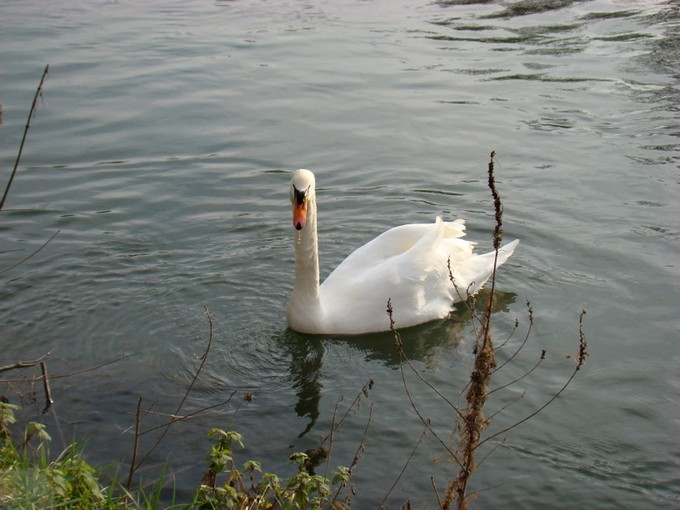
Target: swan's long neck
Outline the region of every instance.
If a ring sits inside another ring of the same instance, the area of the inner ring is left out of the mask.
[[[319,301],[319,285],[320,281],[319,272],[317,229],[317,215],[315,198],[312,198],[308,204],[307,222],[304,228],[295,232],[295,258],[296,262],[295,273],[295,284],[294,293],[298,295],[298,299],[311,300]]]

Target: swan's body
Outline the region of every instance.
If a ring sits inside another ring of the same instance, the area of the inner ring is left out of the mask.
[[[462,239],[465,229],[464,220],[445,222],[438,218],[431,224],[408,224],[390,229],[350,254],[320,285],[319,277],[315,185],[314,174],[307,170],[296,170],[291,178],[291,199],[293,206],[293,224],[297,231],[295,248],[296,278],[287,313],[289,326],[296,331],[314,334],[359,334],[389,330],[390,325],[386,310],[387,300],[391,299],[395,327],[401,328],[447,317],[455,303],[478,291],[493,272],[495,251],[480,255],[473,254],[474,243]],[[499,249],[497,267],[506,262],[520,241],[516,240]],[[449,259],[455,286],[450,282],[448,266]]]

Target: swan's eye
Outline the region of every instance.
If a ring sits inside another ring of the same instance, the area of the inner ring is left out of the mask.
[[[293,188],[294,195],[293,196],[295,203],[296,201],[299,206],[303,204],[307,197],[307,190],[301,191],[294,187]]]

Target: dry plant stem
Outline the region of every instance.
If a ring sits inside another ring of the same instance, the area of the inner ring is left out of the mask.
[[[4,273],[11,270],[27,261],[38,253],[50,243],[60,232],[58,229],[51,237],[38,248],[30,254],[18,262],[2,270],[0,270],[0,274]]]
[[[83,369],[75,372],[71,372],[66,374],[60,374],[52,377],[52,379],[71,377],[96,370],[103,367],[125,360],[140,353],[135,353],[122,356],[89,368]]]
[[[501,343],[496,345],[495,349],[498,351],[499,350],[505,347],[509,342],[515,335],[519,327],[519,321],[516,317],[515,322],[513,327],[510,331],[505,340]]]
[[[420,380],[423,383],[433,391],[457,414],[459,418],[465,418],[456,405],[451,402],[442,392],[426,379],[422,375],[411,362],[404,352],[401,342],[400,341],[397,345],[398,352],[400,356],[400,360],[406,363],[411,370]],[[405,381],[403,374],[403,365],[399,365],[402,372],[402,380]]]
[[[499,247],[501,242],[502,224],[502,206],[500,198],[495,186],[494,169],[495,151],[491,151],[488,167],[488,184],[494,199],[495,221],[493,244],[495,251],[494,263],[491,279],[491,285],[489,297],[484,309],[477,338],[475,364],[470,376],[470,381],[466,395],[467,405],[462,419],[459,424],[461,443],[457,459],[461,465],[457,478],[451,481],[447,489],[442,508],[446,510],[450,509],[455,498],[459,510],[467,509],[468,496],[467,491],[469,480],[476,467],[475,462],[475,451],[480,441],[481,434],[487,423],[484,417],[483,408],[488,396],[488,387],[491,375],[496,365],[494,349],[490,331],[490,323],[495,292],[495,281]]]
[[[345,398],[341,395],[336,402],[333,413],[331,421],[331,426],[329,435],[322,437],[321,446],[329,439],[328,451],[330,456],[333,450],[335,434],[336,430],[336,419],[339,405]],[[330,467],[327,462],[324,476],[328,479],[328,475]]]
[[[29,128],[37,106],[38,98],[42,96],[43,83],[49,71],[49,65],[46,65],[34,97],[26,125],[24,130],[16,160],[13,169],[1,200],[0,201],[0,211],[3,207],[9,192],[9,190],[16,174]]]
[[[577,363],[571,375],[563,385],[550,399],[529,415],[510,426],[487,437],[477,445],[477,447],[507,432],[532,418],[538,414],[559,397],[571,382],[585,362],[585,358],[588,356],[587,350],[587,343],[583,329],[583,321],[586,311],[582,309],[579,319],[579,353],[577,359]]]
[[[458,510],[467,509],[467,489],[469,480],[476,466],[474,456],[475,450],[480,441],[481,433],[486,424],[483,413],[483,407],[486,401],[488,384],[492,370],[495,365],[493,346],[488,330],[483,329],[482,343],[475,359],[475,365],[471,375],[471,383],[467,395],[467,408],[465,412],[465,417],[461,424],[461,447],[459,451],[459,461],[462,465],[458,477],[449,484],[444,502],[443,509],[449,509],[455,497]],[[488,309],[484,312],[489,313]]]
[[[356,451],[352,462],[348,469],[348,473],[351,478],[353,470],[356,466],[362,457],[365,450],[365,441],[372,418],[373,404],[371,403],[369,410],[369,416],[365,427],[363,433],[362,437]],[[338,487],[331,503],[331,508],[336,508],[336,503],[340,495],[341,490],[344,488],[345,484],[340,484]],[[349,506],[349,501],[346,501],[348,508]]]
[[[0,372],[23,368],[27,368],[32,367],[38,364],[43,360],[48,357],[50,353],[49,352],[34,360],[26,361],[21,361],[13,364],[0,367]],[[0,382],[5,382],[4,380],[0,380]]]
[[[163,428],[173,423],[187,420],[208,414],[208,411],[222,407],[231,402],[237,391],[234,389],[227,399],[217,403],[197,410],[188,414],[180,415],[156,412],[151,412],[151,410],[146,410],[144,415],[150,415],[168,417],[170,421],[156,426],[145,429],[139,432],[140,437],[144,435]]]
[[[489,416],[487,418],[487,423],[491,423],[491,422],[495,416],[501,413],[511,406],[523,399],[527,391],[523,391],[520,395],[511,401],[506,404]],[[490,391],[489,394],[491,393]]]
[[[134,474],[139,445],[140,433],[139,435],[140,422],[140,418],[142,399],[141,395],[138,400],[135,417],[135,434],[134,438],[132,458],[130,463],[130,467],[127,481],[126,486],[127,490],[130,490],[131,485]]]
[[[357,394],[345,412],[335,426],[336,431],[342,424],[352,410],[360,401],[362,395],[366,398],[368,391],[372,389],[374,382],[371,378],[361,389]]]
[[[528,311],[529,326],[523,340],[520,345],[510,357],[493,371],[498,371],[502,369],[505,365],[512,361],[519,353],[523,349],[527,342],[532,330],[534,321],[533,318],[533,309],[529,301],[527,299],[526,303]],[[517,326],[514,327],[513,334],[517,327]],[[542,356],[544,358],[545,351]]]
[[[491,312],[493,308],[493,301],[495,294],[496,273],[498,253],[502,238],[502,215],[503,209],[499,194],[495,185],[494,169],[496,152],[492,151],[490,154],[490,159],[488,165],[488,185],[491,191],[494,200],[495,222],[493,241],[493,245],[495,252],[493,270],[491,276],[491,285],[488,304],[483,319],[485,320],[484,325],[484,338],[489,337]]]
[[[134,353],[136,354],[127,355],[105,362],[95,366],[77,371],[64,374],[53,375],[49,378],[53,380],[72,377],[78,375],[96,370],[105,366],[106,366],[129,358],[139,353]],[[4,370],[34,366],[49,355],[49,353],[36,360],[34,360],[27,362],[20,362],[15,364],[0,368],[0,372]],[[0,383],[16,382],[20,382],[26,379],[0,379]]]
[[[434,480],[434,476],[430,478],[433,490],[438,503],[438,508],[442,508],[442,502],[439,493],[438,489]]]
[[[477,462],[476,467],[479,468],[496,450],[499,447],[504,443],[498,442],[494,447],[490,449],[482,459]]]
[[[529,375],[538,368],[538,367],[545,358],[546,352],[545,350],[542,350],[541,355],[539,359],[531,369],[512,381],[488,391],[487,396],[491,395],[491,394],[508,387],[515,384],[523,379]],[[496,369],[494,372],[498,371]]]
[[[191,382],[173,415],[178,417],[186,400],[201,372],[207,360],[211,346],[213,337],[213,321],[207,306],[204,305],[204,312],[207,318],[209,326],[209,334],[207,347],[204,353],[201,357],[201,362]],[[131,482],[135,471],[146,461],[159,445],[166,435],[171,427],[178,419],[172,418],[168,423],[164,425],[164,430],[159,436],[154,444],[145,454],[137,464],[132,464],[131,467],[127,485],[128,491],[131,486]],[[135,441],[136,446],[138,443],[139,429],[136,422]]]
[[[465,294],[461,293],[460,289],[456,283],[451,267],[451,260],[449,256],[447,260],[447,265],[449,281],[451,282],[458,297],[460,303],[463,304],[470,313],[473,320],[472,324],[475,335],[477,335],[477,324],[475,323],[481,321],[477,316],[474,309],[474,296],[471,296],[467,288]]]
[[[403,367],[400,368],[401,376],[403,385],[410,404],[416,414],[427,429],[431,432],[433,436],[447,452],[458,464],[462,470],[463,465],[459,460],[455,452],[443,441],[432,427],[431,421],[423,416],[416,404],[412,396],[405,378]],[[390,329],[394,336],[397,350],[400,354],[400,356],[404,356],[402,341],[398,331],[394,329],[393,311],[391,303],[391,299],[388,299],[387,306],[387,311],[390,322]],[[458,412],[457,408],[454,405],[453,407]]]
[[[406,470],[417,450],[420,446],[426,436],[429,429],[425,427],[419,439],[410,454],[401,471],[390,488],[385,495],[378,508],[383,509],[385,508],[385,504],[391,493],[395,488],[403,476]],[[431,479],[433,486],[435,480]],[[438,495],[435,487],[435,494],[437,494],[438,499]]]
[[[46,413],[54,402],[52,397],[48,374],[46,364],[44,361],[40,361],[43,382],[43,386],[45,394],[45,406],[42,412],[44,414]]]
[[[344,397],[340,396],[336,402],[332,417],[330,431],[328,435],[322,436],[319,446],[322,450],[328,440],[328,444],[326,458],[330,459],[332,455],[334,442],[335,434],[339,429],[345,419],[354,408],[359,406],[361,400],[361,396],[368,397],[368,392],[373,389],[374,381],[371,378],[359,391],[339,421],[337,420],[339,404],[344,401]],[[328,479],[329,475],[330,466],[327,461],[326,464],[324,477]],[[372,403],[369,412],[369,424],[372,414]]]

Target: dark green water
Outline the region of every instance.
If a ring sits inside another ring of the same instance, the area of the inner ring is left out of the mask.
[[[672,1],[510,2],[271,2],[245,0],[217,2],[67,2],[5,1],[0,3],[0,168],[3,186],[9,176],[35,89],[45,64],[51,69],[8,202],[0,216],[0,366],[48,353],[55,405],[46,417],[58,452],[74,433],[86,440],[88,459],[101,465],[120,460],[125,473],[132,449],[135,406],[143,395],[148,427],[164,420],[154,413],[173,413],[191,381],[208,338],[207,305],[215,326],[210,357],[182,412],[188,413],[233,397],[231,404],[175,426],[148,462],[142,476],[152,477],[167,459],[179,499],[186,499],[201,477],[209,427],[233,427],[244,433],[248,447],[242,458],[262,458],[265,470],[287,471],[289,453],[313,447],[330,429],[337,401],[342,413],[370,378],[375,386],[336,436],[332,464],[350,464],[370,416],[364,457],[354,471],[357,493],[353,508],[376,508],[397,478],[424,430],[408,401],[391,337],[309,338],[286,331],[285,308],[294,277],[288,187],[289,171],[304,166],[317,172],[322,277],[350,252],[388,227],[443,216],[468,220],[468,237],[488,249],[493,225],[492,201],[485,180],[489,151],[498,152],[497,181],[503,199],[505,239],[521,238],[520,248],[498,275],[501,303],[494,320],[495,338],[506,339],[517,317],[521,327],[498,356],[507,360],[527,331],[526,299],[534,308],[534,326],[527,347],[493,379],[498,387],[525,373],[545,348],[548,358],[529,377],[491,397],[488,415],[523,395],[522,399],[494,417],[489,434],[522,419],[548,399],[571,373],[578,342],[578,315],[585,308],[589,358],[569,389],[543,413],[494,441],[473,481],[478,508],[678,508],[680,483],[679,202],[680,11]],[[464,315],[459,322],[429,325],[403,333],[407,351],[422,374],[455,402],[465,387],[472,361],[473,323]],[[387,503],[396,509],[409,497],[417,509],[436,506],[432,477],[440,493],[456,471],[431,433],[422,441]],[[453,411],[408,371],[409,388],[440,436],[453,445]],[[1,373],[0,393],[13,398],[26,372]],[[36,405],[24,400],[26,415],[40,415],[42,393],[35,385]],[[11,269],[58,231],[58,235],[30,259]],[[67,377],[71,374],[129,355],[125,360]],[[252,403],[240,403],[245,391],[254,394]]]

